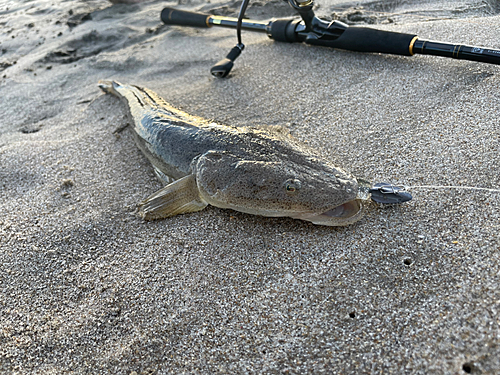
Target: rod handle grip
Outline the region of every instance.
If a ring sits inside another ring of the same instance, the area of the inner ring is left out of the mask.
[[[207,28],[210,27],[208,20],[212,16],[193,12],[184,11],[166,7],[162,10],[161,15],[161,20],[166,24],[171,25],[186,26]]]
[[[360,52],[368,52],[394,54],[399,55],[410,56],[414,53],[411,48],[412,43],[417,36],[414,34],[408,34],[374,29],[366,27],[360,27],[350,26],[335,40],[329,43],[329,46],[336,48]],[[310,43],[307,39],[305,43]],[[314,42],[310,44],[316,44]]]

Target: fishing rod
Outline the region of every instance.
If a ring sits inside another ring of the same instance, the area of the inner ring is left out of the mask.
[[[366,27],[350,26],[340,21],[326,21],[316,17],[312,9],[314,4],[313,0],[286,0],[300,15],[302,19],[272,19],[268,21],[256,21],[243,18],[249,0],[243,0],[238,18],[209,15],[179,10],[165,7],[161,13],[161,19],[165,24],[174,25],[206,28],[213,27],[237,28],[238,43],[225,58],[215,65],[211,70],[213,75],[220,78],[227,76],[233,65],[234,61],[241,53],[244,47],[241,41],[241,29],[245,30],[265,33],[273,40],[291,43],[298,42],[359,52],[383,53],[407,56],[418,54],[424,54],[500,65],[500,50],[489,48],[454,44],[420,39],[417,35],[380,30]]]

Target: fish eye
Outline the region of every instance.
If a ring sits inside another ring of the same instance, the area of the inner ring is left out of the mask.
[[[284,186],[285,190],[287,195],[295,195],[300,190],[301,186],[301,184],[299,180],[295,179],[289,179],[285,181]]]

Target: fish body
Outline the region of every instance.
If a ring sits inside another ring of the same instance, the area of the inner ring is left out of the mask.
[[[341,226],[353,223],[362,217],[367,197],[358,194],[362,189],[355,177],[319,157],[281,128],[267,127],[257,128],[228,126],[215,123],[190,115],[171,106],[152,91],[137,86],[125,85],[112,81],[99,81],[99,88],[118,97],[128,105],[133,124],[133,132],[137,144],[152,164],[160,178],[167,182],[166,186],[143,201],[140,206],[140,213],[147,220],[163,218],[182,213],[199,211],[208,205],[231,209],[251,214],[274,217],[289,217],[310,221],[319,225]]]

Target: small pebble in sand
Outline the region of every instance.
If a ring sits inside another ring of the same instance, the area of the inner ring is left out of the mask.
[[[143,2],[146,0],[109,0],[111,3],[116,4],[134,4]]]
[[[64,188],[68,188],[74,186],[74,182],[70,179],[64,179],[62,182],[61,186]]]

